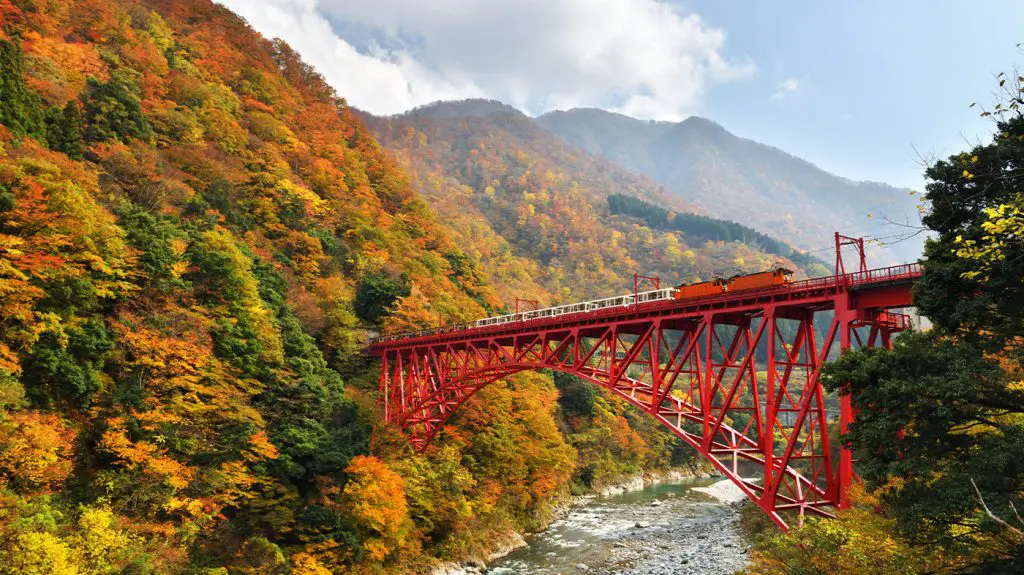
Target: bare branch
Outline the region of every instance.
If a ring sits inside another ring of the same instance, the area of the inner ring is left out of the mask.
[[[1013,511],[1015,516],[1019,523],[1023,524],[1024,526],[1024,519],[1022,519],[1012,501],[1008,502]]]
[[[972,476],[970,481],[977,495],[981,505],[988,517],[1014,534],[1019,540],[1024,541],[1024,532],[1014,527],[1004,520],[998,517],[991,512],[984,500]]]
[[[921,168],[925,169],[935,164],[938,160],[939,156],[934,148],[927,153],[927,156],[917,149],[916,145],[911,144],[911,148],[916,156],[916,161]]]
[[[909,219],[904,215],[905,220],[904,223],[901,223],[892,219],[888,216],[882,213],[882,218],[887,224],[899,227],[915,230],[928,230],[924,226],[916,225],[911,224]]]

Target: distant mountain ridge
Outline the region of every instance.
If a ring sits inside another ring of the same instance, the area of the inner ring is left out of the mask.
[[[523,120],[527,119],[571,146],[603,158],[661,188],[655,202],[673,210],[687,205],[690,211],[742,224],[789,243],[797,249],[816,251],[829,248],[833,232],[894,241],[907,231],[886,221],[918,223],[917,201],[910,190],[872,181],[856,181],[830,173],[778,148],[734,135],[723,126],[706,118],[694,116],[680,122],[646,121],[590,107],[551,112],[533,119],[505,103],[495,100],[469,99],[458,101],[438,101],[389,118],[394,119],[448,120],[498,118],[520,137],[536,137]],[[921,253],[921,238],[868,248],[872,266],[916,260]]]
[[[673,195],[649,177],[561,139],[528,116],[498,101],[473,100],[457,102],[441,102],[390,117],[363,116],[379,142],[392,151],[432,210],[459,235],[459,245],[491,271],[490,282],[507,301],[519,296],[554,302],[576,301],[620,292],[632,285],[634,271],[659,275],[664,282],[676,284],[710,276],[759,271],[777,264],[795,267],[800,274],[810,271],[785,256],[767,252],[761,242],[745,242],[739,237],[719,237],[651,225],[638,215],[610,210],[609,197],[620,194],[680,214],[704,213],[703,208]]]
[[[405,116],[414,116],[436,118],[486,117],[496,113],[508,113],[516,115],[525,115],[513,107],[496,100],[476,99],[450,102],[446,101],[440,101],[418,107],[392,117]]]
[[[541,147],[547,146],[545,159],[555,165],[563,164],[574,169],[582,169],[579,162],[588,163],[587,169],[576,173],[582,184],[592,179],[602,181],[599,185],[587,186],[587,190],[598,194],[602,188],[612,184],[632,191],[632,195],[678,210],[702,212],[702,208],[670,192],[639,170],[623,169],[621,165],[599,154],[552,136],[558,136],[534,119],[511,106],[495,100],[469,99],[458,101],[440,101],[418,107],[401,114],[388,117],[377,117],[364,113],[371,127],[379,127],[384,123],[403,124],[411,126],[428,125],[436,126],[445,125],[453,129],[445,133],[445,143],[449,145],[468,145],[479,143],[486,131],[479,128],[498,128],[512,139],[503,143],[511,146],[503,152],[509,153],[545,139]],[[606,195],[597,198],[603,203]],[[469,120],[477,121],[465,124]]]
[[[827,242],[833,231],[877,237],[897,234],[900,230],[883,224],[882,214],[896,221],[916,218],[916,205],[909,190],[875,182],[857,182],[828,173],[809,162],[771,146],[736,136],[714,121],[694,116],[678,123],[641,121],[619,114],[591,108],[551,112],[534,120],[565,141],[645,175],[666,187],[673,195],[701,207],[714,216],[739,222],[771,235],[784,238],[799,248],[814,249]],[[920,254],[920,242],[905,242],[878,255],[890,260],[913,259]]]

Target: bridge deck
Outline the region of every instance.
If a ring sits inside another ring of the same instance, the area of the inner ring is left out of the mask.
[[[860,298],[865,301],[855,307],[882,309],[911,306],[908,289],[887,290],[887,288],[912,282],[921,275],[920,264],[913,263],[839,275],[834,275],[797,281],[787,285],[724,293],[720,295],[680,300],[673,299],[635,303],[633,293],[622,297],[627,301],[625,305],[530,319],[519,319],[496,325],[477,326],[473,323],[459,323],[416,332],[382,336],[371,340],[370,353],[382,356],[387,350],[461,341],[482,337],[490,338],[579,326],[655,316],[677,316],[696,315],[711,311],[718,312],[742,312],[752,309],[763,309],[768,303],[784,307],[788,304],[798,304],[801,309],[806,310],[820,303],[822,309],[829,309],[834,303],[836,293],[849,292],[853,298]]]
[[[911,285],[922,273],[917,263],[798,281],[780,286],[728,292],[716,296],[675,300],[671,288],[530,311],[377,339],[369,349],[381,362],[378,402],[384,420],[402,431],[416,450],[424,451],[457,409],[486,385],[524,370],[554,370],[569,374],[603,388],[651,416],[701,454],[785,530],[794,514],[830,515],[829,508],[848,504],[847,492],[853,476],[853,455],[844,445],[834,446],[835,417],[830,417],[831,401],[819,383],[821,367],[836,354],[855,347],[889,347],[895,334],[909,327],[908,317],[887,310],[911,306]],[[854,414],[850,397],[839,396],[838,432],[846,432]],[[760,469],[758,482],[741,473],[740,462]]]

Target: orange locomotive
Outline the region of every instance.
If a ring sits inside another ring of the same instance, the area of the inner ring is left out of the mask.
[[[786,285],[792,283],[792,271],[784,268],[779,267],[768,271],[744,275],[733,276],[727,280],[720,278],[688,285],[680,285],[675,288],[674,298],[678,300],[719,295],[723,293]]]
[[[681,285],[676,287],[674,297],[677,300],[718,295],[727,291],[727,281],[721,278],[716,278],[712,280],[686,285]]]
[[[768,271],[755,273],[746,275],[740,275],[734,276],[728,280],[728,291],[736,291],[778,286],[792,283],[792,271],[784,268],[779,267]]]

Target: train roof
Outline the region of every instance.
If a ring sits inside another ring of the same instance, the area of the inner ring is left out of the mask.
[[[751,276],[768,273],[781,272],[787,275],[792,275],[794,271],[784,267],[778,266],[764,271],[747,273],[748,274],[736,274],[727,278],[717,276],[707,280],[699,281],[687,284],[687,283],[680,284],[675,287],[677,289],[690,286],[699,285],[705,283],[716,283],[727,282],[737,278]]]
[[[727,282],[729,278],[724,278],[717,276],[706,280],[698,281],[691,283],[683,283],[675,286],[676,289],[684,287],[693,286],[708,283],[718,283]]]
[[[775,267],[764,271],[747,273],[748,274],[735,274],[728,279],[732,279],[742,277],[752,276],[767,273],[781,272],[788,275],[794,273],[793,271],[787,268],[781,267]]]

